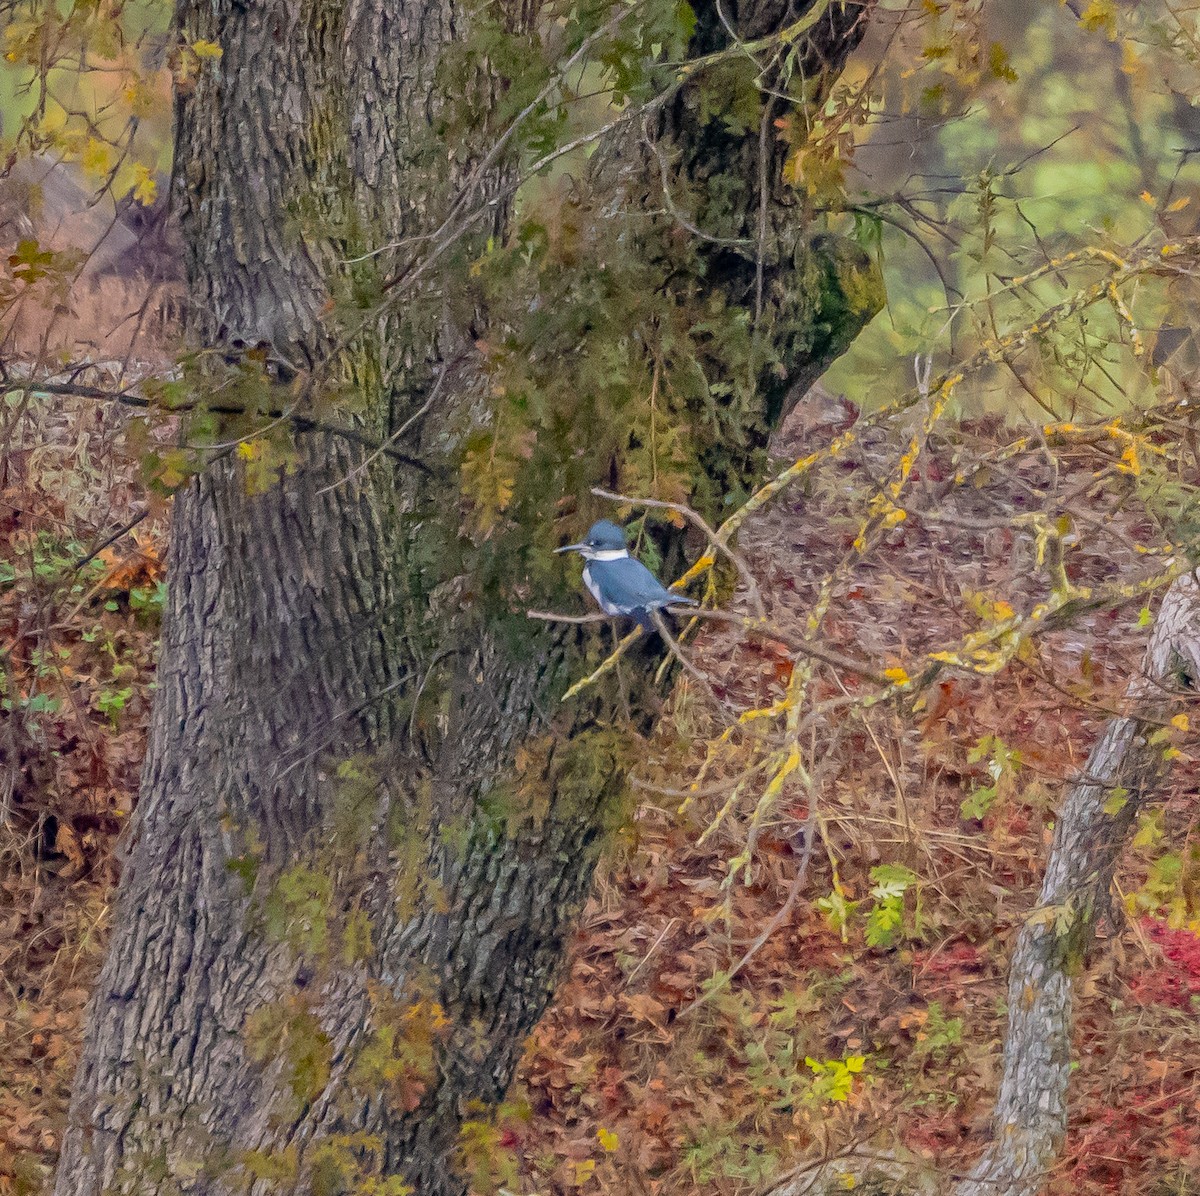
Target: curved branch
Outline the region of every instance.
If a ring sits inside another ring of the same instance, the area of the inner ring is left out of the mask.
[[[111,390],[74,382],[61,383],[41,380],[26,379],[7,381],[0,385],[0,395],[22,391],[111,402],[137,409],[162,411],[166,414],[187,413],[197,411],[230,416],[248,415],[290,423],[299,433],[320,432],[337,437],[431,475],[433,471],[427,464],[394,448],[390,440],[382,442],[353,428],[316,419],[283,409],[253,410],[242,406],[226,404],[207,404],[195,402],[167,405],[141,395],[122,390]]]

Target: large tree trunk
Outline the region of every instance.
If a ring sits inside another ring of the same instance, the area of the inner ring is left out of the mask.
[[[396,7],[379,0],[180,0],[179,28],[224,48],[178,99],[175,187],[188,249],[194,338],[212,352],[196,359],[196,382],[268,409],[355,412],[365,436],[383,437],[428,405],[404,442],[429,472],[400,467],[346,439],[284,422],[246,453],[222,452],[176,496],[157,706],[108,958],[98,983],[57,1179],[57,1196],[95,1192],[347,1191],[370,1176],[400,1175],[424,1196],[463,1191],[453,1161],[462,1121],[494,1106],[509,1085],[524,1037],[546,1006],[605,832],[619,813],[630,743],[656,708],[649,680],[632,678],[563,709],[558,697],[604,643],[598,636],[531,623],[483,591],[518,592],[530,568],[530,540],[498,561],[462,539],[457,475],[464,415],[483,405],[482,375],[431,271],[421,295],[374,315],[382,280],[402,268],[403,248],[362,260],[364,252],[434,229],[473,157],[436,144],[436,69],[446,46],[463,35],[464,13],[445,0]],[[776,304],[783,369],[733,439],[697,461],[722,486],[747,483],[788,386],[828,361],[873,313],[878,298],[862,301],[866,266],[843,248],[817,251],[819,294],[789,295],[790,249],[765,266],[729,253],[692,283],[738,305]],[[682,96],[660,131],[691,177],[701,135],[709,136],[706,179],[759,153],[760,132],[705,134]],[[818,99],[861,34],[864,8],[835,4],[813,30],[809,69]],[[745,20],[756,37],[796,18],[788,3],[760,3]],[[696,52],[725,42],[714,10],[701,8]],[[630,188],[626,170],[618,202],[662,211],[662,195]],[[476,200],[504,184],[512,165],[501,161],[478,185]],[[353,309],[355,334],[338,342],[328,315]],[[773,245],[791,217],[771,184]],[[205,434],[229,442],[256,425],[230,420]],[[590,480],[611,480],[613,461],[589,458],[581,451]],[[557,493],[525,517],[552,520]],[[761,213],[756,189],[738,201]]]
[[[1071,1062],[1073,976],[1093,940],[1096,922],[1108,905],[1114,868],[1142,805],[1153,796],[1165,763],[1164,749],[1152,736],[1200,681],[1200,580],[1191,572],[1176,581],[1163,600],[1141,671],[1128,688],[1129,713],[1110,719],[1063,803],[1037,907],[1020,930],[1010,967],[1008,1024],[1004,1047],[1004,1070],[993,1121],[993,1141],[967,1180],[958,1187],[959,1196],[1034,1196],[1043,1188],[1067,1130],[1067,1093]]]

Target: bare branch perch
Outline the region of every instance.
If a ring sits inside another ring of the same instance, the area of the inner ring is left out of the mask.
[[[765,609],[756,580],[746,561],[729,543],[726,535],[711,527],[699,513],[686,505],[667,501],[627,496],[594,486],[591,493],[598,497],[633,506],[673,511],[686,519],[703,532],[712,547],[727,557],[734,566],[747,589],[756,614],[760,618],[766,618]]]

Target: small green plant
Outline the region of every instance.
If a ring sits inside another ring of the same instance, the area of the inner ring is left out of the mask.
[[[160,581],[151,586],[141,586],[132,588],[129,592],[129,605],[134,612],[156,618],[160,618],[165,605],[167,592],[165,583]]]
[[[327,944],[329,918],[333,893],[333,882],[329,876],[308,867],[297,865],[279,875],[265,901],[264,910],[267,935],[275,941],[287,942],[298,952],[311,957],[317,957]]]
[[[884,864],[871,869],[870,876],[875,883],[870,893],[875,903],[867,917],[866,934],[867,945],[871,947],[888,947],[894,944],[903,926],[906,892],[916,884],[918,877],[912,870],[897,864]]]
[[[18,712],[34,715],[50,715],[57,714],[61,708],[61,699],[45,693],[39,693],[26,697],[13,698],[8,696],[0,698],[0,708],[9,714]]]
[[[848,942],[848,928],[861,903],[849,899],[840,885],[832,890],[827,897],[817,898],[816,907],[821,910],[831,928],[840,934],[843,942]]]
[[[856,1076],[862,1073],[866,1062],[866,1056],[855,1055],[843,1058],[824,1061],[806,1057],[804,1063],[812,1073],[812,1078],[806,1098],[810,1103],[847,1102],[853,1091]]]
[[[917,1035],[917,1040],[912,1053],[914,1059],[923,1062],[927,1060],[942,1069],[961,1045],[963,1037],[963,1021],[960,1017],[947,1018],[940,1002],[933,1001],[927,1007],[924,1025]]]
[[[960,814],[965,819],[983,819],[999,797],[1007,796],[1022,763],[1021,752],[1010,747],[996,735],[984,735],[967,755],[968,763],[978,763],[987,759],[987,771],[992,781],[991,785],[974,789],[961,803]]]
[[[120,715],[133,694],[133,687],[123,687],[119,689],[111,688],[101,689],[96,695],[94,702],[95,708],[108,719],[113,728],[117,727]]]

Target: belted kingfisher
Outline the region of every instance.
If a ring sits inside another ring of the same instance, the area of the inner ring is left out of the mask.
[[[665,588],[643,563],[629,555],[623,530],[609,520],[600,520],[592,526],[585,541],[556,549],[557,553],[577,551],[584,557],[583,582],[603,611],[610,615],[626,615],[634,617],[644,630],[652,633],[656,628],[648,612],[673,604],[696,605],[695,601]]]

